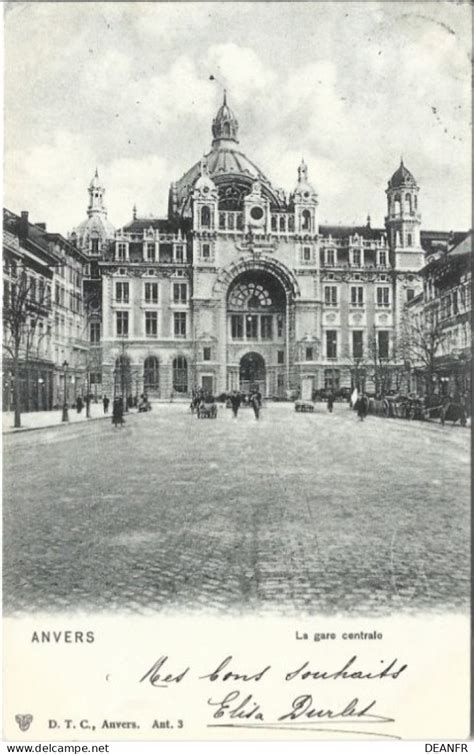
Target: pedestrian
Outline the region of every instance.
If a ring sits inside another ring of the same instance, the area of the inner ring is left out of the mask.
[[[334,394],[331,392],[329,392],[327,399],[327,409],[329,413],[332,413],[333,409],[334,399],[335,401]]]
[[[251,393],[250,402],[252,406],[256,420],[258,421],[261,407],[261,395],[258,390]]]
[[[114,399],[113,406],[112,418],[112,422],[115,427],[119,426],[121,428],[124,422],[123,415],[123,403],[122,398],[123,397],[119,396]]]
[[[78,396],[76,403],[77,412],[79,415],[82,411],[83,406],[83,402],[81,396]]]
[[[365,393],[362,393],[358,399],[356,405],[356,409],[360,420],[363,421],[367,415],[368,411],[368,399]]]
[[[109,399],[106,394],[105,396],[104,394],[103,401],[103,406],[104,414],[106,414],[108,413],[109,405]]]
[[[240,393],[239,393],[235,390],[231,393],[230,397],[230,401],[234,419],[237,419],[237,417],[241,402],[241,398]]]

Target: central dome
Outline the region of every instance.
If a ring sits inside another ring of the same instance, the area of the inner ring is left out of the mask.
[[[273,206],[282,207],[285,199],[273,188],[264,173],[241,151],[237,149],[238,121],[227,103],[226,95],[224,91],[224,100],[215,117],[212,124],[212,133],[213,137],[212,148],[204,157],[209,175],[218,188],[220,198],[231,185],[239,189],[240,196],[250,192],[253,183],[256,179],[261,182],[263,191]],[[170,210],[174,215],[191,216],[190,198],[195,184],[201,174],[201,168],[202,160],[198,160],[176,183],[172,184],[170,195]]]

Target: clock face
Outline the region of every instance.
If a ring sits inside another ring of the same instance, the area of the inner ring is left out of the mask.
[[[259,206],[253,206],[250,211],[250,214],[253,220],[260,221],[263,217],[264,214],[263,209]]]

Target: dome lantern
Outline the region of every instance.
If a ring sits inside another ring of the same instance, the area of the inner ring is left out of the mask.
[[[224,92],[223,103],[219,109],[213,121],[212,128],[213,140],[212,144],[213,148],[221,145],[221,142],[232,141],[230,142],[238,143],[238,122],[234,114],[227,104],[226,89]]]
[[[105,188],[99,176],[97,167],[96,166],[95,173],[88,186],[89,200],[87,208],[87,219],[80,223],[73,231],[78,248],[95,255],[103,248],[104,244],[113,238],[115,233],[115,229],[108,219],[107,214],[107,210],[104,204],[104,200]]]

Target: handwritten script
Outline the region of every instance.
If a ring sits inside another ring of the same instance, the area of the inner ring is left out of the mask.
[[[209,714],[208,727],[214,727],[280,730],[307,730],[395,739],[400,737],[377,727],[393,724],[396,719],[389,714],[380,712],[377,707],[377,700],[371,690],[374,681],[390,684],[396,682],[409,667],[396,658],[380,659],[377,664],[370,667],[361,664],[357,655],[350,656],[346,662],[336,667],[319,666],[309,661],[281,671],[267,664],[251,669],[239,667],[231,654],[225,657],[209,669],[196,673],[189,665],[175,666],[168,656],[163,653],[139,679],[139,683],[146,683],[156,689],[166,689],[186,682],[193,676],[205,687]],[[267,714],[259,695],[268,680],[273,688],[275,683],[281,683],[288,692],[288,700],[277,713]],[[323,702],[324,689],[330,684],[332,690],[334,683],[341,684],[341,700],[330,706]],[[351,694],[351,681],[362,681],[367,688],[367,696],[363,699]]]

